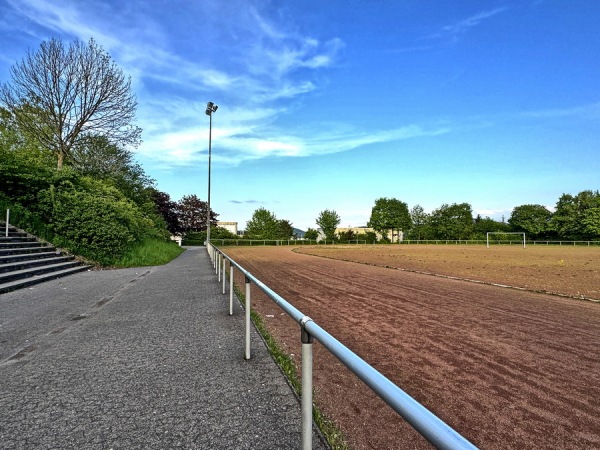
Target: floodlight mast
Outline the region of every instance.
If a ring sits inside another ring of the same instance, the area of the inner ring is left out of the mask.
[[[206,108],[205,114],[209,116],[209,131],[208,164],[208,188],[207,211],[207,216],[206,220],[207,232],[206,239],[207,245],[210,241],[210,235],[211,213],[211,155],[212,133],[212,115],[219,107],[213,103],[209,101]]]

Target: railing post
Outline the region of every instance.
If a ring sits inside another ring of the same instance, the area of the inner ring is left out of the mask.
[[[233,300],[234,290],[233,286],[234,282],[234,268],[233,263],[232,265],[230,261],[230,292],[229,311],[229,315],[233,315]]]
[[[222,293],[225,294],[226,292],[226,275],[225,277],[226,271],[226,259],[223,254],[222,274],[223,280]]]
[[[251,307],[251,291],[250,280],[246,275],[245,279],[245,283],[246,291],[245,295],[246,299],[245,304],[245,359],[249,360],[251,356],[250,351],[250,339],[251,313],[250,315]]]
[[[218,282],[221,282],[221,267],[222,255],[220,252],[218,255],[217,262],[217,266]]]
[[[10,209],[7,209],[6,214],[5,234],[6,237],[8,237],[9,233],[9,225]]]
[[[301,319],[301,331],[302,353],[301,359],[302,369],[301,407],[302,425],[302,450],[312,450],[312,420],[313,398],[313,345],[314,338],[305,330],[304,325],[311,320],[307,315]]]

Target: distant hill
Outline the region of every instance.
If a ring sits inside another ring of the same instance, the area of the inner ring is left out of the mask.
[[[297,237],[298,238],[304,238],[305,232],[305,231],[295,228],[293,228],[293,235]]]

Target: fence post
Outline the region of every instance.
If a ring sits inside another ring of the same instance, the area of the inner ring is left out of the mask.
[[[246,275],[245,280],[246,293],[245,316],[245,359],[249,360],[251,356],[250,351],[250,333],[251,319],[250,321],[251,313],[250,315],[251,307],[251,291],[250,280]]]
[[[302,450],[312,450],[312,416],[313,400],[312,396],[313,392],[313,349],[312,345],[314,340],[312,336],[304,329],[305,323],[311,320],[307,315],[300,320],[301,328],[302,356],[301,355],[302,371],[301,404],[302,425]]]
[[[234,291],[233,287],[234,281],[234,268],[233,263],[232,265],[230,261],[230,294],[229,311],[229,315],[233,315],[233,297]]]
[[[8,237],[9,233],[9,225],[10,209],[7,209],[6,214],[5,232],[5,236]]]

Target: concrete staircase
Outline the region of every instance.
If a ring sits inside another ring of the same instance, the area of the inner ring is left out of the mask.
[[[63,254],[51,245],[41,242],[35,237],[14,227],[10,226],[6,237],[6,224],[0,221],[0,294],[78,272],[86,270],[90,267],[75,260],[73,256]]]

